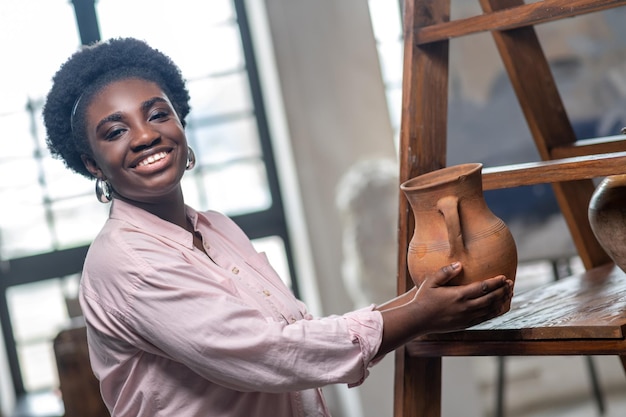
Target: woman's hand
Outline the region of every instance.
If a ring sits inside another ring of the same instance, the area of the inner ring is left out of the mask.
[[[426,278],[416,293],[410,304],[421,334],[446,332],[466,328],[505,313],[512,295],[512,282],[504,277],[500,276],[461,286],[446,286],[447,282],[461,271],[461,263],[455,263],[444,267],[431,276]]]
[[[384,320],[383,340],[377,356],[388,352],[416,337],[430,333],[438,333],[464,329],[505,313],[510,303],[513,291],[513,285],[512,281],[500,276],[461,286],[450,286],[446,284],[461,271],[462,267],[458,262],[444,267],[425,279],[420,287],[416,290],[412,290],[413,294],[409,301],[402,305],[388,308],[380,308]]]

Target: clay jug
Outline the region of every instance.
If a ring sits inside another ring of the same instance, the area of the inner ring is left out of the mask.
[[[514,239],[505,223],[491,212],[484,199],[482,185],[482,163],[469,163],[436,170],[413,178],[401,184],[400,188],[405,194],[411,206],[415,220],[414,232],[408,248],[407,262],[410,275],[416,285],[420,285],[425,275],[433,272],[454,261],[461,261],[463,265],[462,273],[450,281],[450,285],[461,285],[493,277],[502,274],[511,279],[515,279],[517,268],[517,251]]]
[[[596,188],[591,198],[588,209],[588,215],[591,228],[598,241],[618,267],[626,272],[626,175],[613,175],[603,179]]]

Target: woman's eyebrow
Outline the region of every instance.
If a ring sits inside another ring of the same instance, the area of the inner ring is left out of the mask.
[[[162,97],[156,96],[154,97],[149,99],[143,102],[141,106],[142,111],[146,111],[153,106],[156,102],[168,103],[166,99]]]
[[[105,123],[118,121],[122,119],[122,115],[120,112],[116,112],[107,116],[100,120],[96,126],[96,131],[98,131]]]

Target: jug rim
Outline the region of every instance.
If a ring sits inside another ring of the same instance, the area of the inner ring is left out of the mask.
[[[444,184],[447,184],[456,181],[461,177],[470,175],[482,169],[483,165],[482,163],[463,163],[434,170],[411,178],[404,182],[400,186],[401,190],[418,190]]]

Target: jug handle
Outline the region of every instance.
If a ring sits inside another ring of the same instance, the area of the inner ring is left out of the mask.
[[[450,250],[449,257],[452,258],[456,258],[464,249],[464,244],[462,235],[458,210],[458,197],[454,196],[446,196],[437,201],[437,207],[439,211],[443,216],[447,229]]]

